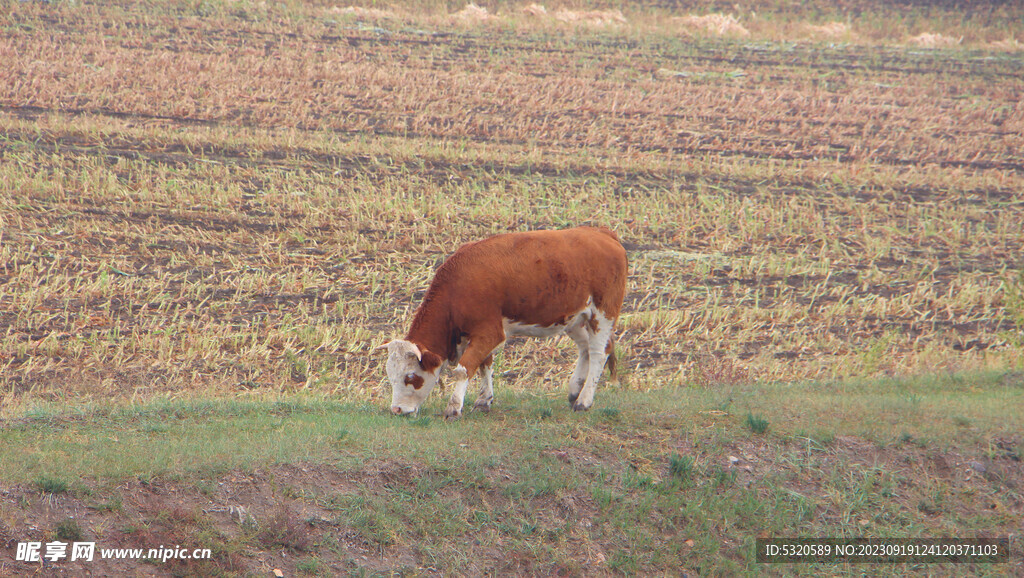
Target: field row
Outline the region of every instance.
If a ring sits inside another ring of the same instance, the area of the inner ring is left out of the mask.
[[[702,39],[623,28],[575,29],[454,25],[436,20],[365,20],[320,6],[216,9],[203,16],[177,3],[19,6],[4,17],[0,48],[0,228],[0,394],[2,400],[76,397],[146,397],[158,392],[238,392],[310,388],[359,397],[382,395],[382,369],[370,348],[402,332],[439,263],[461,243],[504,231],[598,224],[616,229],[629,250],[631,277],[619,341],[628,387],[647,388],[1020,366],[1024,309],[1022,266],[1024,89],[1020,53]],[[573,353],[566,342],[511,343],[498,362],[503,381],[518,387],[560,388]]]
[[[656,36],[625,41],[604,35],[584,36],[581,44],[547,32],[519,35],[458,31],[438,35],[364,28],[319,17],[296,21],[294,34],[280,35],[270,23],[227,19],[219,31],[202,21],[176,18],[160,25],[98,28],[93,20],[63,20],[43,31],[33,28],[9,35],[0,45],[0,54],[9,65],[0,75],[0,103],[14,109],[29,106],[56,111],[68,109],[223,122],[248,126],[285,126],[354,134],[485,142],[544,148],[600,148],[627,154],[637,151],[782,159],[834,159],[844,162],[1018,170],[1024,165],[1024,112],[1019,105],[1022,82],[1020,54],[913,52],[885,48],[752,43],[693,42]]]
[[[1023,204],[1011,192],[966,175],[978,190],[951,193],[927,185],[927,175],[904,176],[901,184],[818,187],[784,175],[768,183],[703,168],[577,173],[579,166],[537,166],[440,151],[386,157],[358,144],[359,155],[319,156],[321,134],[292,131],[286,151],[256,132],[233,134],[252,143],[244,156],[221,144],[218,127],[159,127],[103,117],[49,115],[31,120],[6,118],[5,171],[4,228],[0,267],[5,392],[11,395],[133,395],[195,387],[222,390],[313,387],[375,395],[382,373],[369,349],[385,337],[400,334],[439,261],[460,243],[494,232],[581,223],[604,223],[618,230],[630,251],[632,271],[620,345],[634,384],[642,387],[756,379],[795,379],[999,365],[1013,358],[1019,347],[1015,305],[1005,299],[1006,282],[1013,283]],[[499,367],[511,383],[559,386],[571,343],[512,344]],[[105,122],[108,137],[92,140],[85,129],[92,122]],[[15,140],[30,121],[38,128],[36,141]],[[922,194],[904,192],[914,178]]]

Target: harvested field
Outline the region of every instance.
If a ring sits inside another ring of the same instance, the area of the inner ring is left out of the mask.
[[[354,16],[316,8],[297,14],[221,12],[201,16],[163,4],[136,11],[108,4],[52,8],[27,3],[8,16],[0,97],[3,168],[2,319],[0,393],[4,398],[137,397],[159,392],[315,389],[364,395],[379,389],[378,361],[367,352],[379,339],[401,331],[436,265],[461,242],[502,231],[598,222],[616,229],[630,247],[634,278],[621,343],[638,387],[683,385],[702,375],[707,363],[729,363],[744,379],[789,380],[1001,367],[1020,358],[1020,304],[1008,298],[1020,284],[1022,134],[1020,54],[906,50],[897,46],[700,42],[670,36],[579,32],[579,38],[531,31],[368,29]],[[511,347],[506,359],[521,386],[546,375],[551,356],[567,360],[566,343]]]
[[[651,2],[625,6],[514,3],[367,5],[238,1],[152,2],[10,2],[0,14],[0,354],[0,432],[43,407],[143,404],[172,400],[263,400],[307,396],[382,407],[389,395],[376,346],[404,332],[438,264],[462,243],[505,231],[601,224],[616,230],[630,253],[629,290],[617,342],[623,379],[606,387],[617,396],[722,392],[721,404],[752,385],[780,397],[791,384],[851,384],[919,376],[1006,375],[981,388],[1019,401],[1024,341],[1024,121],[1024,8],[995,1],[964,14],[951,4],[894,6],[872,1],[739,7]],[[561,399],[576,346],[563,341],[512,341],[496,359],[498,407],[503,391]],[[994,413],[972,426],[971,442],[942,435],[944,460],[966,465],[996,439],[1020,443]],[[706,429],[676,429],[644,452],[697,447]],[[374,570],[430,566],[421,554],[383,548]],[[212,475],[264,477],[293,469],[286,460]],[[911,512],[918,533],[980,527],[981,522],[920,520]],[[1019,489],[1013,476],[990,487],[1009,496],[1003,511],[1020,515]],[[844,457],[862,444],[864,432],[852,426],[823,437],[844,439]],[[673,565],[620,563],[610,571],[662,573]],[[725,35],[680,25],[711,21],[743,27]],[[890,440],[876,440],[887,465],[898,460]],[[824,475],[814,475],[804,493],[821,497]],[[225,572],[254,570],[235,552]],[[703,566],[721,572],[745,568],[734,544],[731,567]],[[8,492],[10,509],[31,492],[20,486]],[[783,429],[777,445],[790,448],[797,433]],[[0,509],[0,539],[15,537]],[[514,572],[542,572],[528,556]],[[424,412],[439,411],[444,396],[435,392]],[[599,456],[613,468],[616,450],[610,445]],[[449,574],[468,569],[440,555]],[[381,463],[415,462],[407,454]]]

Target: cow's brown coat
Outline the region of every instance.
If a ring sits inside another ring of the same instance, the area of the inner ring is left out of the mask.
[[[422,369],[433,372],[444,359],[465,368],[467,378],[471,378],[481,365],[489,365],[492,351],[506,340],[502,319],[542,327],[564,324],[570,316],[586,308],[590,301],[612,324],[619,316],[626,289],[627,265],[626,253],[614,232],[603,228],[584,227],[570,230],[510,233],[463,245],[441,265],[414,317],[405,339],[420,348]],[[466,338],[469,344],[459,358],[458,346]],[[590,329],[596,328],[596,320],[589,319]]]

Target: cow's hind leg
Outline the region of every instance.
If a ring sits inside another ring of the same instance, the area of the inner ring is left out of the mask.
[[[573,406],[574,411],[586,411],[592,406],[598,382],[602,374],[610,350],[608,346],[612,337],[615,320],[607,317],[598,308],[586,326],[589,338],[589,367],[585,382]]]
[[[474,404],[474,411],[481,411],[486,412],[490,410],[493,400],[493,354],[482,362],[480,369],[481,373],[481,386],[479,394]]]
[[[582,390],[588,376],[590,360],[589,353],[590,337],[585,323],[581,323],[576,327],[565,332],[576,344],[578,348],[578,356],[574,370],[568,384],[568,398],[570,406],[574,405]]]

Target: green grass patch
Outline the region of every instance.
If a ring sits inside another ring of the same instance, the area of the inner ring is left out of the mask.
[[[745,424],[750,431],[759,434],[765,433],[768,429],[769,425],[769,421],[762,416],[758,414],[747,413],[745,421]]]
[[[62,479],[52,477],[46,475],[42,475],[34,481],[35,487],[41,492],[53,494],[59,494],[67,492],[69,489],[68,483]]]
[[[355,543],[387,561],[383,567],[398,571],[412,560],[453,573],[471,572],[470,555],[495,573],[523,564],[542,574],[579,569],[576,547],[600,553],[601,567],[611,572],[729,574],[756,572],[752,542],[758,536],[935,536],[954,530],[959,536],[1011,527],[1020,507],[1004,497],[1020,477],[1001,465],[1012,461],[1023,419],[1013,410],[1023,399],[1019,382],[1004,373],[845,383],[739,384],[642,392],[607,389],[600,392],[595,412],[573,413],[561,397],[499,393],[500,404],[490,414],[471,413],[452,423],[437,419],[445,400],[431,399],[417,418],[394,418],[383,407],[300,396],[261,400],[160,400],[129,406],[33,407],[3,424],[0,434],[0,475],[4,484],[26,484],[34,492],[67,493],[67,485],[46,472],[83,480],[84,494],[106,496],[86,502],[96,515],[125,517],[140,503],[123,487],[158,488],[175,483],[207,503],[225,499],[223,481],[253,475],[274,498],[262,511],[238,516],[242,533],[232,539],[215,533],[204,514],[183,506],[163,505],[139,536],[165,528],[189,529],[227,557],[250,547],[289,551],[301,561],[297,574],[324,574],[332,564],[359,566],[348,553]],[[773,426],[753,437],[748,424],[720,409],[757,399],[758,413]],[[987,475],[967,480],[948,477],[955,455],[982,461]],[[88,526],[77,520],[52,530],[61,536],[88,535]],[[836,573],[840,566],[796,567],[797,574]],[[902,404],[915,408],[890,417],[879,409]],[[969,425],[954,418],[971,415]]]
[[[464,454],[501,452],[506,437],[495,439],[488,433],[496,428],[506,434],[518,433],[553,445],[569,441],[583,446],[593,430],[628,438],[638,419],[681,430],[707,419],[707,411],[727,406],[720,400],[729,399],[733,405],[757,405],[759,412],[732,424],[726,419],[715,420],[715,435],[726,440],[742,439],[741,430],[771,422],[774,439],[806,438],[823,448],[838,435],[855,435],[880,445],[911,442],[936,447],[986,447],[993,432],[1012,433],[1024,428],[1018,408],[1024,395],[1024,383],[1014,374],[992,373],[888,380],[789,384],[742,384],[710,390],[692,388],[643,393],[606,389],[599,394],[595,410],[575,417],[559,398],[508,393],[495,411],[485,414],[470,412],[453,424],[437,419],[446,400],[434,395],[417,418],[396,418],[373,404],[340,402],[313,396],[292,396],[262,401],[158,399],[145,404],[60,406],[45,404],[26,409],[21,415],[4,421],[0,434],[0,479],[10,483],[32,482],[42,491],[57,493],[68,491],[67,478],[114,479],[252,467],[258,464],[367,457],[385,451],[393,458],[444,461]],[[959,416],[971,415],[969,428]],[[825,433],[820,424],[831,424]]]

